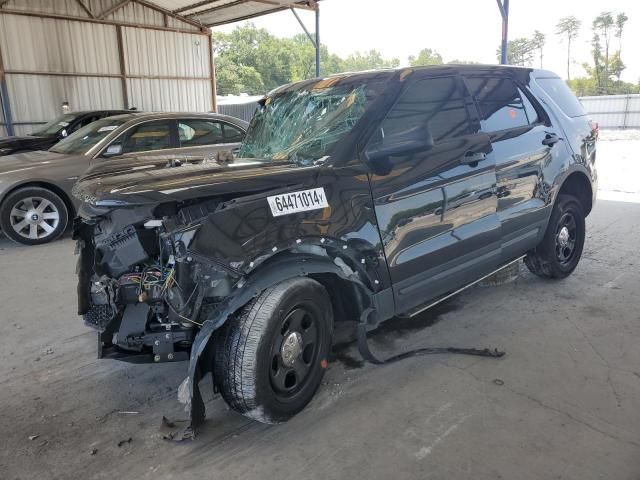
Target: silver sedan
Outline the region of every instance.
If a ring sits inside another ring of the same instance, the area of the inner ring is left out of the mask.
[[[242,120],[218,114],[160,113],[132,113],[98,120],[82,128],[63,140],[47,151],[36,151],[0,157],[0,227],[7,237],[17,242],[30,245],[46,243],[60,236],[65,230],[79,202],[70,194],[73,184],[87,169],[100,163],[111,161],[120,169],[125,168],[136,169],[153,162],[184,161],[196,162],[209,158],[221,151],[232,151],[238,148],[246,132],[248,124]]]

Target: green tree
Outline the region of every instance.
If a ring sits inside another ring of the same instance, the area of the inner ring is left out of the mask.
[[[216,62],[216,73],[217,93],[220,95],[227,95],[231,94],[236,95],[243,93],[254,94],[263,94],[265,91],[264,83],[260,74],[254,67],[236,64],[225,57],[219,57]]]
[[[571,48],[571,42],[578,36],[581,25],[581,21],[573,16],[568,16],[560,19],[556,26],[556,34],[566,36],[567,42],[567,79],[570,79]]]
[[[606,94],[608,90],[609,70],[609,50],[612,30],[614,29],[615,22],[611,12],[603,12],[595,18],[592,24],[592,28],[594,32],[594,41],[597,37],[598,46],[601,39],[604,43],[604,80],[603,84],[605,93]]]
[[[617,39],[618,37],[618,53],[620,56],[622,47],[622,35],[625,25],[628,20],[628,16],[623,12],[622,12],[617,15],[615,23],[615,32],[614,34]]]
[[[456,59],[446,62],[448,64],[454,64],[463,65],[467,64],[470,65],[474,65],[480,64],[480,62],[468,60],[463,60]]]
[[[443,64],[443,60],[441,55],[436,51],[430,48],[424,48],[419,52],[417,56],[409,56],[409,62],[411,66],[439,65]]]
[[[533,60],[534,51],[537,47],[534,40],[523,37],[522,37],[507,41],[507,62],[509,65],[524,66],[530,66]],[[500,60],[501,54],[501,48],[498,47],[496,54],[498,60]]]
[[[535,48],[538,52],[540,61],[540,68],[543,68],[543,52],[546,41],[546,35],[541,32],[535,29],[534,34],[532,41]]]
[[[344,70],[354,72],[374,69],[389,68],[397,67],[400,63],[399,59],[393,58],[389,60],[382,57],[381,53],[373,49],[363,53],[359,52],[350,55],[345,59],[343,64]]]

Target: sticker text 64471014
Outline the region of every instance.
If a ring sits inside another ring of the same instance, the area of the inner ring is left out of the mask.
[[[293,192],[266,197],[268,202],[273,216],[279,216],[301,212],[325,208],[329,206],[326,199],[324,188],[321,187],[313,189]]]

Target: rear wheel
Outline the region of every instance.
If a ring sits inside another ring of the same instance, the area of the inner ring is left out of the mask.
[[[46,243],[55,239],[63,233],[67,225],[68,219],[68,210],[63,200],[55,193],[47,189],[39,187],[27,187],[15,191],[7,196],[0,208],[0,226],[7,237],[14,241],[22,244],[31,245]]]
[[[585,219],[583,207],[577,199],[570,195],[560,194],[556,202],[545,235],[541,243],[525,257],[525,263],[532,273],[545,278],[564,278],[571,274],[578,264],[582,254],[585,238]]]
[[[285,421],[303,409],[313,397],[323,377],[330,346],[333,317],[330,300],[324,287],[310,278],[294,278],[280,283],[266,290],[246,306],[233,318],[229,319],[216,338],[214,377],[223,397],[231,408],[251,418],[266,423],[279,423]]]

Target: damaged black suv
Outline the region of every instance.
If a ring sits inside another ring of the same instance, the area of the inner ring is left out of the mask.
[[[591,210],[596,194],[595,152],[597,129],[561,79],[549,71],[498,66],[443,66],[346,74],[299,82],[276,89],[262,101],[238,153],[201,163],[173,162],[144,169],[92,169],[76,185],[75,194],[83,203],[73,231],[79,247],[79,311],[86,323],[99,331],[100,357],[139,362],[189,361],[189,371],[177,395],[191,409],[192,421],[201,421],[205,412],[197,383],[205,373],[212,371],[214,386],[232,408],[262,422],[282,422],[303,409],[320,385],[331,344],[333,323],[342,320],[356,320],[364,332],[397,315],[415,315],[431,303],[524,256],[528,269],[545,278],[562,278],[572,273],[580,259],[585,238],[585,218]]]

